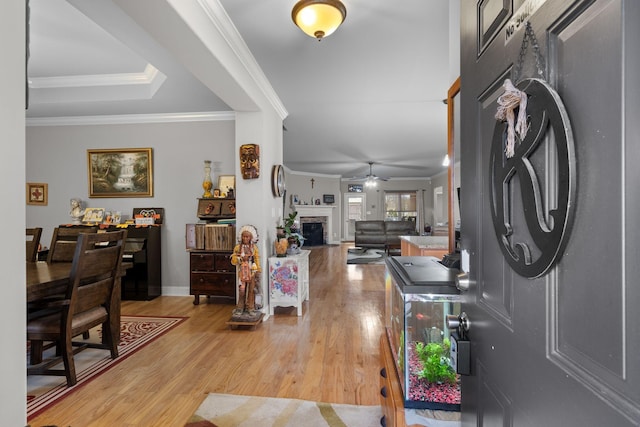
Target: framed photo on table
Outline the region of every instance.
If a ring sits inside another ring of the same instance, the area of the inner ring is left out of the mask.
[[[100,224],[103,222],[105,215],[105,208],[86,208],[82,221],[83,224]]]
[[[48,184],[44,183],[26,183],[26,201],[28,205],[35,205],[46,206],[48,202]]]
[[[87,149],[89,193],[90,198],[149,197],[153,197],[153,169],[152,148],[134,148],[132,149]]]
[[[218,188],[220,191],[222,197],[233,197],[235,190],[235,175],[221,175],[218,179]]]

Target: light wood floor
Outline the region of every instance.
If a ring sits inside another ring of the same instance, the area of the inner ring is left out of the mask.
[[[253,330],[230,330],[226,324],[233,307],[229,305],[206,304],[203,297],[199,306],[194,306],[192,297],[160,297],[148,302],[123,301],[122,313],[126,315],[162,315],[185,316],[189,319],[159,339],[118,364],[107,372],[31,421],[31,427],[41,427],[49,425],[81,427],[96,426],[182,426],[199,405],[207,393],[221,393],[294,398],[339,403],[371,405],[379,405],[379,338],[383,330],[384,292],[384,265],[346,265],[347,244],[313,248],[310,257],[310,302],[303,305],[303,316],[297,317],[295,308],[276,308],[276,314]]]

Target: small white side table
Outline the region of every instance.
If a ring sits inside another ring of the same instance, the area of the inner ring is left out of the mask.
[[[270,315],[274,315],[274,308],[277,306],[285,307],[294,306],[297,308],[297,315],[302,316],[302,303],[309,300],[309,250],[301,250],[299,254],[285,257],[269,257],[268,261],[269,265],[269,275]]]

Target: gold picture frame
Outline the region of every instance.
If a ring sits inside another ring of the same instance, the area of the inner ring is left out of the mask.
[[[218,187],[217,187],[220,191],[222,197],[233,197],[235,190],[235,175],[221,175],[218,179]]]
[[[105,215],[105,208],[86,208],[82,220],[82,224],[100,224],[103,222]]]
[[[26,203],[29,205],[34,205],[47,206],[48,202],[48,183],[26,183]]]
[[[134,148],[130,149],[87,149],[88,178],[89,198],[95,198],[153,197],[153,155],[152,148]]]

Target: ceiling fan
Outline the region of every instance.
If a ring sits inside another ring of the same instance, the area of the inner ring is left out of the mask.
[[[379,177],[372,172],[372,167],[374,163],[374,162],[369,161],[371,162],[368,162],[369,166],[369,172],[370,173],[365,176],[357,177],[352,178],[355,180],[360,180],[365,181],[365,185],[368,186],[376,186],[376,182],[379,181],[387,181],[388,179],[389,178]]]

